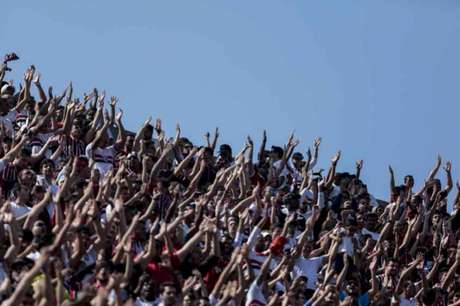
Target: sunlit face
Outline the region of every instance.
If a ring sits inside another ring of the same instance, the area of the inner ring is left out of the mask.
[[[125,144],[126,152],[131,152],[133,150],[134,142],[135,139],[134,136],[130,136],[132,135],[128,136],[127,136]]]
[[[98,281],[102,283],[103,284],[107,283],[109,278],[109,272],[107,268],[108,267],[102,266],[97,273],[96,277]]]
[[[292,160],[293,164],[295,168],[300,169],[302,166],[302,160],[301,158],[296,156],[297,157],[293,157]]]
[[[164,305],[174,305],[176,301],[177,295],[177,291],[174,287],[168,286],[166,286],[163,290],[160,296],[161,300],[162,300]]]
[[[303,248],[302,252],[304,257],[309,257],[309,256],[313,249],[313,243],[308,241],[309,242],[306,242]]]
[[[21,171],[20,176],[20,180],[24,185],[31,186],[35,185],[36,181],[36,177],[34,172],[28,169],[26,170]]]
[[[404,289],[404,293],[406,297],[407,298],[411,298],[415,296],[416,290],[415,286],[413,282],[406,282]]]
[[[127,187],[123,187],[120,189],[120,193],[119,195],[122,201],[125,201],[129,200],[130,196],[130,195],[129,191]]]
[[[70,134],[72,138],[77,139],[81,139],[83,136],[83,129],[81,125],[79,124],[73,124],[71,129],[71,133]]]
[[[349,280],[346,285],[346,290],[349,295],[354,295],[358,294],[359,290],[359,285],[357,281],[355,280]]]
[[[144,280],[141,290],[141,295],[145,300],[150,301],[154,300],[155,298],[155,286],[154,282],[150,280],[146,280],[145,282]]]
[[[41,168],[41,174],[45,176],[46,177],[51,178],[53,176],[54,170],[54,165],[51,163],[47,162],[43,164]]]
[[[387,269],[388,270],[388,274],[392,276],[396,276],[398,272],[399,265],[395,262],[394,261],[390,261],[388,264]]]
[[[31,189],[29,187],[25,186],[21,186],[20,190],[19,188],[18,196],[22,201],[27,202],[30,200],[31,193]]]
[[[186,306],[191,306],[193,303],[193,301],[190,295],[185,295],[183,299],[183,305]]]
[[[42,236],[46,234],[46,228],[45,223],[41,220],[37,220],[34,224],[32,230],[33,235],[36,237]]]

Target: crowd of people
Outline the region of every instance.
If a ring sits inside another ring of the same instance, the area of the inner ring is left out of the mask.
[[[450,162],[443,163],[439,157],[420,190],[414,190],[414,178],[407,174],[400,185],[391,166],[388,179],[389,201],[376,200],[360,177],[364,162],[359,161],[351,172],[338,172],[340,152],[333,156],[327,171],[316,168],[322,138],[314,140],[312,148],[303,153],[296,150],[300,142],[291,134],[285,145],[268,147],[266,132],[262,135],[261,147],[256,149],[250,136],[238,154],[229,144],[219,144],[219,131],[206,134],[202,144],[193,143],[183,136],[179,124],[172,138],[166,135],[159,119],[153,124],[149,118],[135,134],[124,129],[122,111],[117,112],[117,98],[106,99],[105,94],[95,89],[79,98],[75,97],[71,83],[61,94],[42,87],[40,75],[34,66],[29,67],[17,86],[6,78],[18,55],[13,53],[6,56],[0,71],[0,305],[83,305],[240,306],[282,305],[286,306],[385,305],[460,305],[460,185],[456,183],[457,195],[448,210],[448,194],[454,188]],[[446,178],[445,187],[437,177],[441,168]]]

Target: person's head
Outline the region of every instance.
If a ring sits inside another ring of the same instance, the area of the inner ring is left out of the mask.
[[[296,169],[301,169],[301,168],[303,165],[303,155],[299,152],[297,152],[293,154],[291,159],[293,164]]]
[[[230,161],[232,158],[232,149],[230,145],[226,144],[222,144],[219,148],[219,156],[223,158],[226,161]]]
[[[146,277],[142,284],[140,295],[144,300],[151,301],[155,300],[155,283],[150,277]]]
[[[228,235],[222,235],[221,240],[220,238],[221,248],[222,252],[224,256],[229,257],[230,257],[233,250],[232,245],[232,241],[231,237],[227,234]]]
[[[267,231],[262,231],[261,235],[260,235],[256,241],[255,248],[256,251],[258,252],[262,252],[268,249],[272,240],[272,235]]]
[[[414,179],[412,175],[406,175],[404,178],[404,185],[408,188],[413,188],[414,184]]]
[[[404,294],[407,299],[409,299],[415,296],[416,292],[416,290],[415,285],[413,281],[406,281],[404,284]]]
[[[143,139],[145,141],[151,141],[153,136],[154,127],[152,125],[148,124],[145,128],[144,130]]]
[[[387,264],[385,268],[385,273],[389,275],[390,276],[397,276],[399,269],[399,264],[396,260],[392,259],[390,259]]]
[[[128,187],[128,186],[123,184],[123,185],[120,186],[119,192],[119,196],[122,201],[125,201],[129,200],[130,196],[130,191]]]
[[[272,145],[271,150],[269,155],[271,159],[276,161],[277,160],[281,159],[283,156],[284,152],[282,148],[277,146],[273,146]]]
[[[15,166],[16,166],[21,169],[24,169],[28,167],[30,163],[31,151],[26,148],[22,148],[16,158],[14,159],[13,164]]]
[[[34,203],[37,203],[43,199],[45,195],[46,191],[46,190],[43,186],[39,185],[35,185],[32,189],[32,191],[31,191]]]
[[[22,259],[18,259],[13,262],[11,266],[11,274],[13,282],[18,283],[24,276],[33,265],[33,261],[26,257]]]
[[[103,285],[105,285],[108,283],[110,274],[109,271],[108,262],[104,261],[100,261],[96,263],[96,280]]]
[[[432,216],[432,223],[435,228],[441,220],[442,218],[442,214],[437,211],[435,211]]]
[[[313,250],[314,248],[314,241],[308,240],[307,240],[304,245],[302,251],[303,256],[306,258],[308,258]]]
[[[128,134],[125,141],[125,152],[129,152],[133,151],[134,144],[135,138],[135,136],[131,134]]]
[[[191,141],[187,138],[183,137],[179,139],[178,144],[179,147],[181,152],[184,157],[188,156],[192,149],[193,149],[193,145]]]
[[[348,295],[353,296],[358,296],[360,292],[360,283],[358,279],[354,277],[347,279],[345,283],[345,289]]]
[[[127,165],[132,171],[136,172],[140,170],[141,164],[135,152],[132,152],[127,155]]]
[[[209,306],[211,305],[207,297],[201,297],[198,299],[198,303],[197,306]]]
[[[2,98],[7,99],[5,98],[13,97],[15,93],[15,87],[10,83],[6,83],[1,86],[1,88],[0,93],[2,97]]]
[[[75,119],[71,127],[71,129],[70,136],[74,139],[78,140],[83,138],[84,134],[84,125],[80,122],[76,120]]]
[[[89,248],[92,242],[91,239],[91,233],[88,227],[86,226],[81,226],[81,227],[77,229],[77,234],[82,248],[85,249]]]
[[[195,297],[193,293],[194,292],[185,292],[183,295],[182,301],[182,305],[185,306],[193,306],[195,301]]]
[[[237,219],[235,216],[230,216],[228,220],[228,227],[229,233],[234,234],[236,233],[237,228],[238,224]]]
[[[378,223],[378,218],[377,214],[373,213],[369,213],[366,215],[365,222],[365,226],[368,230],[373,231],[375,231]]]
[[[19,174],[18,179],[20,183],[29,187],[33,187],[36,183],[36,175],[34,171],[30,169],[22,169]]]
[[[436,289],[432,288],[426,288],[428,289],[424,289],[421,295],[421,301],[423,306],[434,306],[438,296],[438,292]]]
[[[29,203],[31,196],[31,188],[25,185],[19,184],[18,183],[12,191],[13,197],[16,201],[17,202],[21,202],[19,203],[25,204]]]
[[[328,293],[325,298],[325,305],[330,306],[334,306],[339,304],[339,298],[337,289],[335,285],[328,285],[327,284],[326,289],[328,292]]]
[[[48,178],[52,178],[54,174],[54,169],[55,169],[53,160],[48,159],[44,159],[40,164],[40,173],[44,176]]]
[[[40,220],[35,221],[32,228],[32,232],[35,238],[36,237],[42,237],[46,235],[47,233],[47,228],[45,222],[39,219]]]
[[[168,282],[166,282],[160,285],[160,298],[164,306],[171,306],[176,304],[177,300],[177,296],[178,296],[176,287],[174,283]]]

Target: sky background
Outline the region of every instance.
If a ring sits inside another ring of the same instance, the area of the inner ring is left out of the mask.
[[[248,134],[259,144],[263,129],[268,129],[268,144],[283,144],[293,129],[301,143],[298,148],[303,153],[317,135],[323,137],[319,166],[326,168],[332,155],[341,148],[343,158],[339,165],[340,171],[354,171],[355,160],[364,159],[363,177],[374,195],[387,200],[389,192],[388,164],[392,165],[401,184],[404,174],[413,173],[418,187],[433,165],[437,154],[452,161],[454,178],[460,165],[458,138],[460,49],[460,2],[454,0],[430,1],[379,0],[277,1],[219,1],[211,0],[189,1],[98,1],[90,0],[68,1],[14,1],[3,2],[0,22],[0,53],[15,51],[22,61],[12,64],[14,71],[10,76],[17,81],[27,66],[33,63],[42,74],[42,83],[60,92],[71,79],[78,94],[96,87],[118,97],[125,112],[125,121],[128,128],[136,130],[149,115],[162,118],[166,130],[172,136],[176,122],[181,124],[184,135],[197,143],[204,141],[202,135],[218,126],[221,131],[221,140],[239,150]]]

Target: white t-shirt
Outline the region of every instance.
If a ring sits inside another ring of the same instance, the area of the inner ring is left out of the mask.
[[[1,116],[0,117],[0,122],[3,123],[4,127],[5,127],[6,133],[9,136],[13,136],[14,134],[13,122],[16,120],[16,117],[18,113],[17,111],[11,111],[6,114],[7,115]]]
[[[257,281],[254,281],[251,285],[246,296],[246,301],[245,306],[263,306],[267,304],[267,301],[261,289],[257,284]]]
[[[338,250],[339,253],[346,253],[350,256],[353,256],[354,252],[354,247],[352,241],[352,237],[347,235],[346,235],[342,237],[342,240]]]
[[[369,231],[368,229],[364,228],[363,228],[361,232],[363,236],[364,235],[369,235],[371,236],[373,240],[378,241],[378,240],[380,236],[380,234],[375,232]]]
[[[156,305],[155,302],[156,301],[148,301],[141,299],[143,298],[138,297],[135,302],[135,306],[152,306]]]
[[[95,162],[94,166],[100,173],[101,180],[103,180],[108,173],[113,167],[113,164],[116,153],[115,147],[113,145],[105,148],[101,148],[93,149],[92,144],[89,144],[86,149],[86,154],[89,158],[94,160]]]
[[[11,212],[16,219],[17,219],[27,214],[31,209],[30,207],[23,205],[18,205],[16,202],[12,201],[10,203],[10,208]]]
[[[37,175],[37,185],[41,186],[47,190],[48,190],[49,187],[51,189],[52,199],[54,200],[59,190],[59,188],[57,184],[53,183],[54,182],[49,183],[43,175]],[[47,204],[46,208],[49,215],[50,216],[52,216],[54,212],[55,206],[55,202],[51,201]]]
[[[48,140],[50,138],[55,135],[52,133],[39,133],[34,137],[40,140],[42,144],[40,146],[37,142],[36,144],[32,146],[32,155],[36,155],[39,153],[43,146]],[[45,152],[45,157],[48,158],[52,155],[52,151],[48,149],[46,153]]]
[[[293,267],[294,277],[304,276],[308,278],[307,285],[307,289],[316,289],[316,283],[318,274],[318,270],[322,263],[325,256],[315,257],[309,258],[299,257],[296,261]]]

